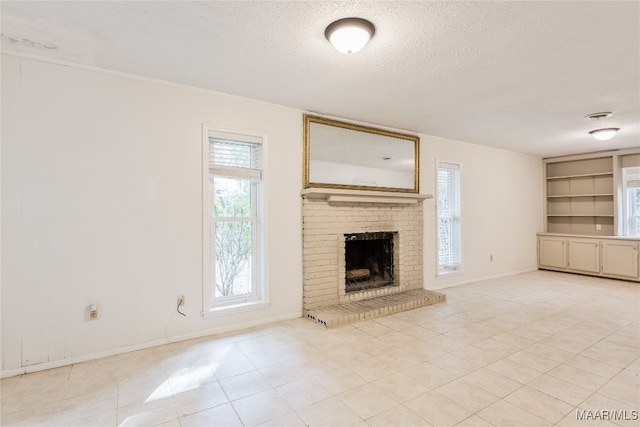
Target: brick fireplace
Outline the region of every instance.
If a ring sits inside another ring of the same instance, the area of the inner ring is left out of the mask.
[[[314,313],[323,308],[333,308],[357,302],[423,289],[423,200],[431,196],[406,193],[394,193],[329,189],[306,189],[302,191],[303,225],[303,308],[305,316],[324,324],[326,323],[317,319]],[[381,267],[382,261],[369,262],[359,261],[348,267],[347,246],[358,240],[379,240],[385,239],[389,242],[379,248],[374,256],[380,259],[390,256],[389,265]],[[367,286],[367,280],[377,281],[380,286]],[[382,307],[376,312],[380,315],[389,311]],[[413,308],[414,304],[410,302],[401,304]],[[356,320],[366,316],[357,315]]]

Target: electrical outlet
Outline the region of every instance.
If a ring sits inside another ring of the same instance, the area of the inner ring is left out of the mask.
[[[178,307],[181,307],[185,305],[185,299],[184,295],[178,295],[177,298],[177,303]]]
[[[492,254],[490,254],[489,259],[491,261],[495,260],[494,259],[494,255]]]
[[[89,320],[97,320],[99,316],[99,308],[97,304],[92,304],[89,308]]]
[[[602,229],[602,225],[600,224],[596,224],[596,230],[599,231]]]

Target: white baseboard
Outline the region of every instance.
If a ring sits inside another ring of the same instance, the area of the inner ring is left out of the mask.
[[[223,327],[204,330],[168,338],[164,338],[143,343],[111,349],[99,352],[47,362],[27,366],[18,368],[0,371],[0,378],[4,378],[56,368],[89,361],[140,350],[172,343],[235,331],[239,333],[243,330],[257,326],[267,325],[278,322],[302,317],[302,311],[275,317],[264,320],[256,320],[230,326]]]
[[[465,285],[482,281],[491,280],[499,278],[521,274],[538,270],[537,267],[522,270],[504,273],[499,274],[495,275],[469,279],[453,282],[449,282],[432,288],[428,288],[428,290],[435,290],[433,291]]]
[[[24,374],[25,372],[24,368],[16,368],[14,369],[0,371],[0,379],[15,376]]]

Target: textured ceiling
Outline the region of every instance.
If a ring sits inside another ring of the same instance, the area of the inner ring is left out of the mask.
[[[80,64],[199,87],[288,106],[311,112],[542,156],[547,156],[640,146],[640,1],[430,2],[193,2],[189,1],[111,2],[90,1],[56,2],[1,1],[2,52]],[[369,45],[354,55],[344,55],[333,49],[323,36],[326,26],[333,21],[350,15],[372,20],[377,31]],[[596,141],[586,133],[591,129],[613,126],[622,128],[617,137],[607,142]],[[584,118],[586,114],[612,110],[615,115],[596,124]]]

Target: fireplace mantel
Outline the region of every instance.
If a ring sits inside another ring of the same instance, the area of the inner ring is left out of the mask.
[[[301,194],[302,198],[313,199],[321,199],[325,200],[329,203],[372,203],[395,204],[415,204],[420,203],[426,199],[430,199],[434,196],[426,194],[378,191],[323,188],[308,188],[302,190]]]

